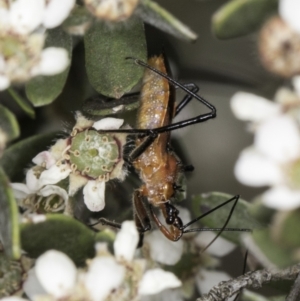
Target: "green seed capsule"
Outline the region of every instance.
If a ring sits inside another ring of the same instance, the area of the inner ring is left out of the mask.
[[[92,130],[80,132],[72,138],[71,147],[69,151],[70,159],[71,164],[74,164],[77,168],[76,170],[86,176],[96,179],[106,174],[111,172],[119,160],[119,147],[117,142],[112,135],[100,134],[96,131]]]

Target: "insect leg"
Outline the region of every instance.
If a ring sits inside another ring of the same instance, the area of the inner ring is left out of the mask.
[[[154,212],[152,207],[150,204],[150,212],[153,219],[160,231],[170,240],[174,241],[178,241],[181,237],[183,233],[183,231],[179,228],[172,225],[170,225],[170,230],[167,229],[160,221],[157,216]],[[161,209],[165,217],[166,217],[166,207],[162,203]]]
[[[175,116],[177,116],[184,107],[192,100],[193,96],[192,96],[189,94],[187,94],[183,99],[176,107]],[[196,84],[192,83],[187,83],[189,84],[184,84],[185,87],[190,88],[188,89],[194,93],[197,93],[199,91],[199,87]]]
[[[234,231],[249,232],[253,231],[251,229],[241,228],[226,228],[229,222],[235,208],[238,202],[240,196],[236,195],[222,204],[219,205],[214,208],[203,214],[186,224],[182,227],[183,233],[193,232],[208,231],[219,231],[219,232],[216,236],[202,251],[202,252],[206,250],[222,233],[224,231]],[[233,201],[234,201],[234,203],[224,224],[221,228],[200,228],[186,229],[187,227],[211,213],[223,206]]]
[[[150,135],[138,146],[129,154],[128,159],[129,162],[132,162],[142,154],[153,142],[156,138],[157,136],[158,135],[154,133]]]

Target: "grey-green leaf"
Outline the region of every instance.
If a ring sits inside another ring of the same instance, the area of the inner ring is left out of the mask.
[[[24,169],[30,164],[32,159],[40,152],[47,149],[52,144],[54,140],[57,136],[57,133],[47,133],[49,134],[44,134],[33,136],[29,138],[25,139],[14,144],[5,150],[1,159],[0,160],[0,164],[3,168],[12,181],[22,181],[24,177]]]
[[[282,245],[275,243],[272,239],[272,237],[269,229],[265,229],[263,230],[258,230],[254,231],[251,237],[245,238],[245,245],[260,263],[266,267],[271,268],[277,267],[278,268],[284,268],[289,266],[297,262],[297,260],[293,260],[293,254],[287,249]]]
[[[20,244],[18,207],[11,188],[9,181],[3,169],[0,166],[0,226],[1,240],[4,247],[5,252],[10,258],[15,259],[19,259],[21,254]]]
[[[157,3],[153,1],[149,0],[142,0],[140,4],[137,8],[135,14],[137,15],[147,23],[180,39],[191,41],[195,41],[197,38],[197,34],[195,33],[184,24]]]
[[[249,208],[251,205],[247,202],[241,199],[240,198],[234,210],[234,211],[226,228],[246,229],[253,230],[261,227],[258,221],[255,220],[249,213]],[[199,195],[193,197],[192,202],[193,212],[195,216],[199,216],[222,204],[234,196],[223,193],[215,192]],[[226,221],[229,215],[231,209],[233,205],[234,201],[224,206],[209,214],[201,220],[201,223],[208,227],[213,228],[222,228]],[[224,231],[221,235],[225,238],[235,243],[240,243],[240,235],[245,232],[240,231],[234,232],[228,232]]]
[[[62,91],[66,81],[70,66],[66,70],[59,74],[52,76],[39,76],[35,77],[29,81],[26,85],[26,94],[28,98],[32,103],[36,107],[46,105],[52,103],[58,96]],[[47,32],[47,38],[45,43],[45,47],[58,47],[65,48],[69,54],[69,58],[71,61],[72,47],[72,40],[71,36],[58,27]]]
[[[212,28],[214,33],[218,38],[222,39],[226,39],[233,38],[245,35],[254,31],[263,23],[268,16],[276,12],[278,3],[278,0],[232,0],[221,7],[214,15],[212,21]]]
[[[14,114],[8,109],[2,105],[0,103],[0,129],[5,133],[7,142],[8,141],[10,141],[16,138],[20,135],[20,131],[18,123],[16,118]]]
[[[116,98],[120,98],[124,93],[129,92],[136,83],[141,79],[144,70],[139,66],[135,65],[132,60],[126,60],[127,57],[133,57],[138,58],[144,61],[147,59],[147,53],[144,29],[143,22],[137,18],[132,18],[125,23],[119,23],[109,26],[104,23],[98,22],[88,31],[84,38],[86,65],[88,77],[91,84],[98,92],[109,97]]]
[[[49,214],[45,216],[45,221],[36,222],[36,223],[31,222],[25,223],[21,225],[21,236],[22,248],[27,252],[30,257],[36,258],[48,250],[53,249],[63,252],[69,256],[75,263],[77,265],[81,266],[85,264],[86,259],[94,257],[95,253],[94,245],[95,241],[95,233],[85,225],[73,218],[62,214]]]
[[[85,6],[75,6],[68,18],[64,21],[62,25],[63,29],[69,33],[70,34],[79,35],[83,35],[85,32],[90,26],[92,24],[93,18],[89,11],[87,10]]]

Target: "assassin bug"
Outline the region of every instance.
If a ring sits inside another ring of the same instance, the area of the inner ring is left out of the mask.
[[[196,93],[200,89],[194,84],[182,85],[169,77],[168,67],[162,55],[153,57],[146,63],[137,59],[132,58],[136,64],[146,67],[140,98],[140,105],[137,118],[137,127],[133,129],[107,130],[104,132],[117,132],[137,135],[135,148],[130,154],[127,159],[135,168],[143,182],[142,186],[134,191],[133,197],[134,215],[137,227],[141,234],[151,229],[151,219],[155,222],[162,233],[170,240],[177,241],[186,232],[208,231],[225,231],[249,231],[249,229],[226,228],[232,213],[240,196],[236,196],[216,207],[186,224],[183,224],[178,211],[172,202],[176,192],[180,188],[178,184],[178,176],[191,168],[183,166],[180,160],[172,150],[170,144],[170,131],[212,119],[216,117],[216,108]],[[186,228],[210,213],[227,204],[234,200],[233,206],[226,222],[222,228],[202,228],[188,229]],[[211,111],[183,121],[172,123],[173,118],[194,98],[205,105]],[[175,88],[179,88],[187,93],[183,100],[175,107]],[[162,213],[168,226],[163,225],[153,209],[158,208]],[[100,223],[120,228],[119,224],[101,218]],[[218,237],[217,235],[210,244]],[[146,204],[143,199],[148,200]]]

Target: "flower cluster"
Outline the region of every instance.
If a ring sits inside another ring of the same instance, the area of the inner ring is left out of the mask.
[[[0,0],[0,90],[4,90],[9,86],[11,82],[24,82],[37,75],[53,75],[62,72],[68,66],[69,62],[68,53],[64,48],[50,47],[43,49],[45,38],[45,30],[57,27],[66,19],[75,4],[75,0],[68,0],[64,1],[54,0],[47,1],[43,0],[22,0],[10,1]]]
[[[235,166],[235,174],[239,181],[247,185],[254,186],[272,186],[262,196],[262,200],[266,206],[281,210],[291,210],[300,206],[300,139],[299,117],[300,115],[300,77],[293,77],[293,82],[295,91],[283,88],[278,91],[275,97],[275,103],[261,97],[247,93],[240,92],[234,95],[231,101],[232,110],[238,119],[251,122],[251,129],[255,134],[253,146],[249,147],[242,152]]]
[[[106,243],[98,243],[96,246],[97,253],[96,257],[90,260],[86,270],[78,270],[72,261],[68,256],[61,252],[53,250],[48,251],[39,257],[36,262],[35,267],[28,272],[29,276],[25,282],[23,288],[27,296],[32,300],[74,300],[89,300],[93,301],[112,300],[139,300],[147,296],[154,296],[167,289],[181,287],[181,282],[173,273],[164,271],[159,268],[147,268],[145,259],[135,259],[136,247],[139,240],[139,235],[133,221],[128,221],[123,223],[120,231],[117,235],[113,245],[114,255],[109,252]],[[7,300],[13,300],[8,297]]]
[[[39,212],[39,210],[32,210],[44,207],[42,212],[56,212],[66,208],[67,213],[72,213],[67,205],[68,198],[73,195],[83,186],[84,201],[88,209],[92,211],[99,211],[103,209],[105,205],[105,183],[112,179],[116,179],[123,180],[127,172],[123,169],[123,147],[126,142],[126,135],[122,134],[108,134],[98,133],[98,130],[119,129],[123,123],[123,119],[109,118],[105,118],[96,122],[86,119],[78,111],[76,117],[77,121],[70,136],[65,139],[60,139],[51,147],[49,151],[44,151],[40,153],[32,160],[36,165],[27,171],[26,178],[26,184],[20,183],[11,183],[16,198],[21,206],[26,208],[33,212]],[[69,178],[69,184],[66,185],[64,179]]]

